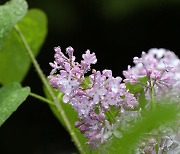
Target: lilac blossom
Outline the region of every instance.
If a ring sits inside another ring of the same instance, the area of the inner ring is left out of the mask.
[[[163,96],[167,94],[169,95],[171,93],[175,95],[177,95],[177,90],[180,86],[180,61],[178,57],[172,52],[168,50],[163,49],[159,49],[153,48],[148,51],[148,53],[142,52],[142,54],[140,58],[136,57],[134,57],[133,61],[134,59],[135,66],[131,67],[132,66],[128,66],[128,70],[124,71],[123,72],[123,73],[125,77],[125,82],[130,82],[131,84],[138,83],[139,83],[138,79],[147,76],[149,80],[148,81],[146,87],[147,87],[153,86],[155,93],[155,95],[157,100]],[[147,89],[147,97],[151,98],[150,97],[148,91],[150,89]],[[176,94],[174,94],[175,92],[176,90]]]
[[[127,91],[124,83],[121,83],[122,79],[121,77],[112,77],[112,70],[105,70],[101,72],[100,71],[92,70],[92,74],[89,76],[90,82],[89,84],[85,83],[85,73],[90,70],[92,64],[95,64],[97,61],[95,53],[90,53],[90,50],[87,50],[82,56],[83,60],[79,63],[75,61],[74,50],[71,46],[66,49],[67,56],[61,52],[60,47],[55,48],[55,59],[54,63],[50,63],[52,70],[49,77],[50,81],[49,82],[54,88],[64,93],[63,102],[71,104],[74,109],[78,114],[79,121],[77,121],[75,125],[88,139],[87,144],[92,148],[96,148],[107,141],[107,140],[113,136],[121,138],[122,134],[116,130],[119,126],[118,120],[113,121],[108,121],[106,116],[106,112],[110,112],[110,106],[114,106],[117,110],[128,109],[133,109],[139,105],[135,97]],[[87,88],[82,88],[83,84],[87,84]],[[116,117],[113,118],[116,119]]]

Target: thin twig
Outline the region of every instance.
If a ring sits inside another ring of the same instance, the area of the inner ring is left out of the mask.
[[[59,101],[53,92],[50,86],[47,81],[47,80],[40,67],[30,47],[28,43],[23,34],[19,28],[18,25],[15,25],[15,29],[17,32],[28,53],[37,72],[40,78],[47,90],[51,96],[53,100],[58,111],[62,117],[68,130],[68,131],[72,138],[75,143],[76,147],[78,148],[79,152],[83,154],[84,153],[86,153],[83,150],[81,145],[78,139],[78,138],[74,132],[71,126],[71,124],[64,111]]]
[[[45,98],[37,94],[30,92],[30,94],[29,95],[33,97],[42,101],[43,102],[45,102],[51,105],[54,105],[54,103],[48,99]]]

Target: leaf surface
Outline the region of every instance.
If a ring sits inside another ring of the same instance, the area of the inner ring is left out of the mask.
[[[7,37],[12,30],[14,26],[19,20],[23,18],[27,11],[27,4],[25,0],[12,0],[8,2],[7,2],[3,5],[0,6],[0,49],[2,48],[3,44],[7,38]]]
[[[0,51],[0,83],[4,85],[13,82],[21,82],[24,78],[28,71],[30,67],[31,61],[23,43],[14,28],[11,33],[8,37]],[[33,10],[29,10],[25,17],[17,24],[22,33],[26,39],[32,50],[35,56],[36,55],[37,55],[40,50],[40,48],[44,41],[47,33],[47,19],[45,14],[40,10],[36,9],[31,9]]]
[[[28,87],[24,87],[24,88],[18,83],[13,83],[8,85],[7,85],[1,88],[0,89],[0,126],[6,121],[13,112],[17,110],[17,109],[25,100],[29,94],[30,92],[30,88]]]

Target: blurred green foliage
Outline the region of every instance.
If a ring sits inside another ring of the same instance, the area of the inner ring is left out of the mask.
[[[154,7],[169,5],[180,5],[180,1],[178,0],[110,0],[106,1],[102,1],[102,10],[103,14],[106,18],[110,18],[114,19],[118,18],[123,17],[132,13],[140,9]]]

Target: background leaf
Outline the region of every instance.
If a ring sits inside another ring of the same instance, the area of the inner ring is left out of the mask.
[[[12,0],[1,6],[0,7],[0,50],[2,47],[4,42],[16,23],[26,14],[27,10],[27,4],[25,0]]]
[[[175,5],[179,5],[180,0],[168,0],[164,1],[158,0],[153,0],[149,1],[139,0],[134,1],[132,0],[112,0],[110,1],[102,1],[105,2],[101,4],[103,4],[102,7],[103,10],[102,11],[106,17],[120,18],[141,9],[142,8],[155,7],[159,5],[170,5],[174,4]]]
[[[26,99],[30,92],[30,88],[28,87],[22,88],[20,84],[16,83],[15,83],[4,86],[0,90],[0,127],[9,117],[23,102]]]
[[[72,128],[78,139],[79,140],[82,147],[86,154],[91,153],[97,153],[89,150],[87,145],[86,144],[87,139],[84,136],[76,127],[75,129],[75,122],[77,122],[78,121],[77,114],[71,106],[72,105],[63,103],[62,98],[63,94],[61,92],[57,91],[55,91],[52,87],[52,89],[57,97],[59,98],[61,105],[65,112],[65,113],[69,120],[71,124],[71,128]],[[62,118],[57,110],[55,106],[50,105],[50,107],[52,111],[56,117],[64,127],[66,129],[67,129],[64,122],[63,118]],[[45,88],[44,87],[45,94],[48,99],[52,100],[52,99]]]
[[[138,80],[141,84],[138,83],[132,84],[129,82],[125,83],[126,85],[126,89],[129,90],[130,93],[135,94],[140,93],[143,89],[144,91],[144,86],[142,85],[146,85],[147,81],[148,81],[148,77],[146,76],[144,77],[138,79]]]
[[[144,90],[142,90],[139,95],[139,100],[138,98],[139,103],[139,107],[137,108],[145,109],[145,107],[147,103],[145,94]]]
[[[31,61],[26,51],[26,50],[19,37],[14,28],[11,33],[8,37],[1,50],[0,51],[0,73],[0,83],[3,84],[7,84],[13,82],[21,82],[24,78],[30,66]],[[40,10],[37,9],[33,9],[29,11],[26,15],[18,24],[19,27],[26,39],[35,55],[37,55],[40,49],[40,48],[44,41],[47,33],[47,19],[44,13]]]
[[[144,109],[146,105],[147,102],[146,101],[144,86],[142,85],[146,85],[147,81],[148,81],[148,77],[146,76],[138,79],[141,84],[138,83],[132,84],[130,82],[124,83],[126,84],[126,88],[128,91],[136,96],[138,93],[139,95],[139,100],[138,98],[139,104],[138,108]]]

